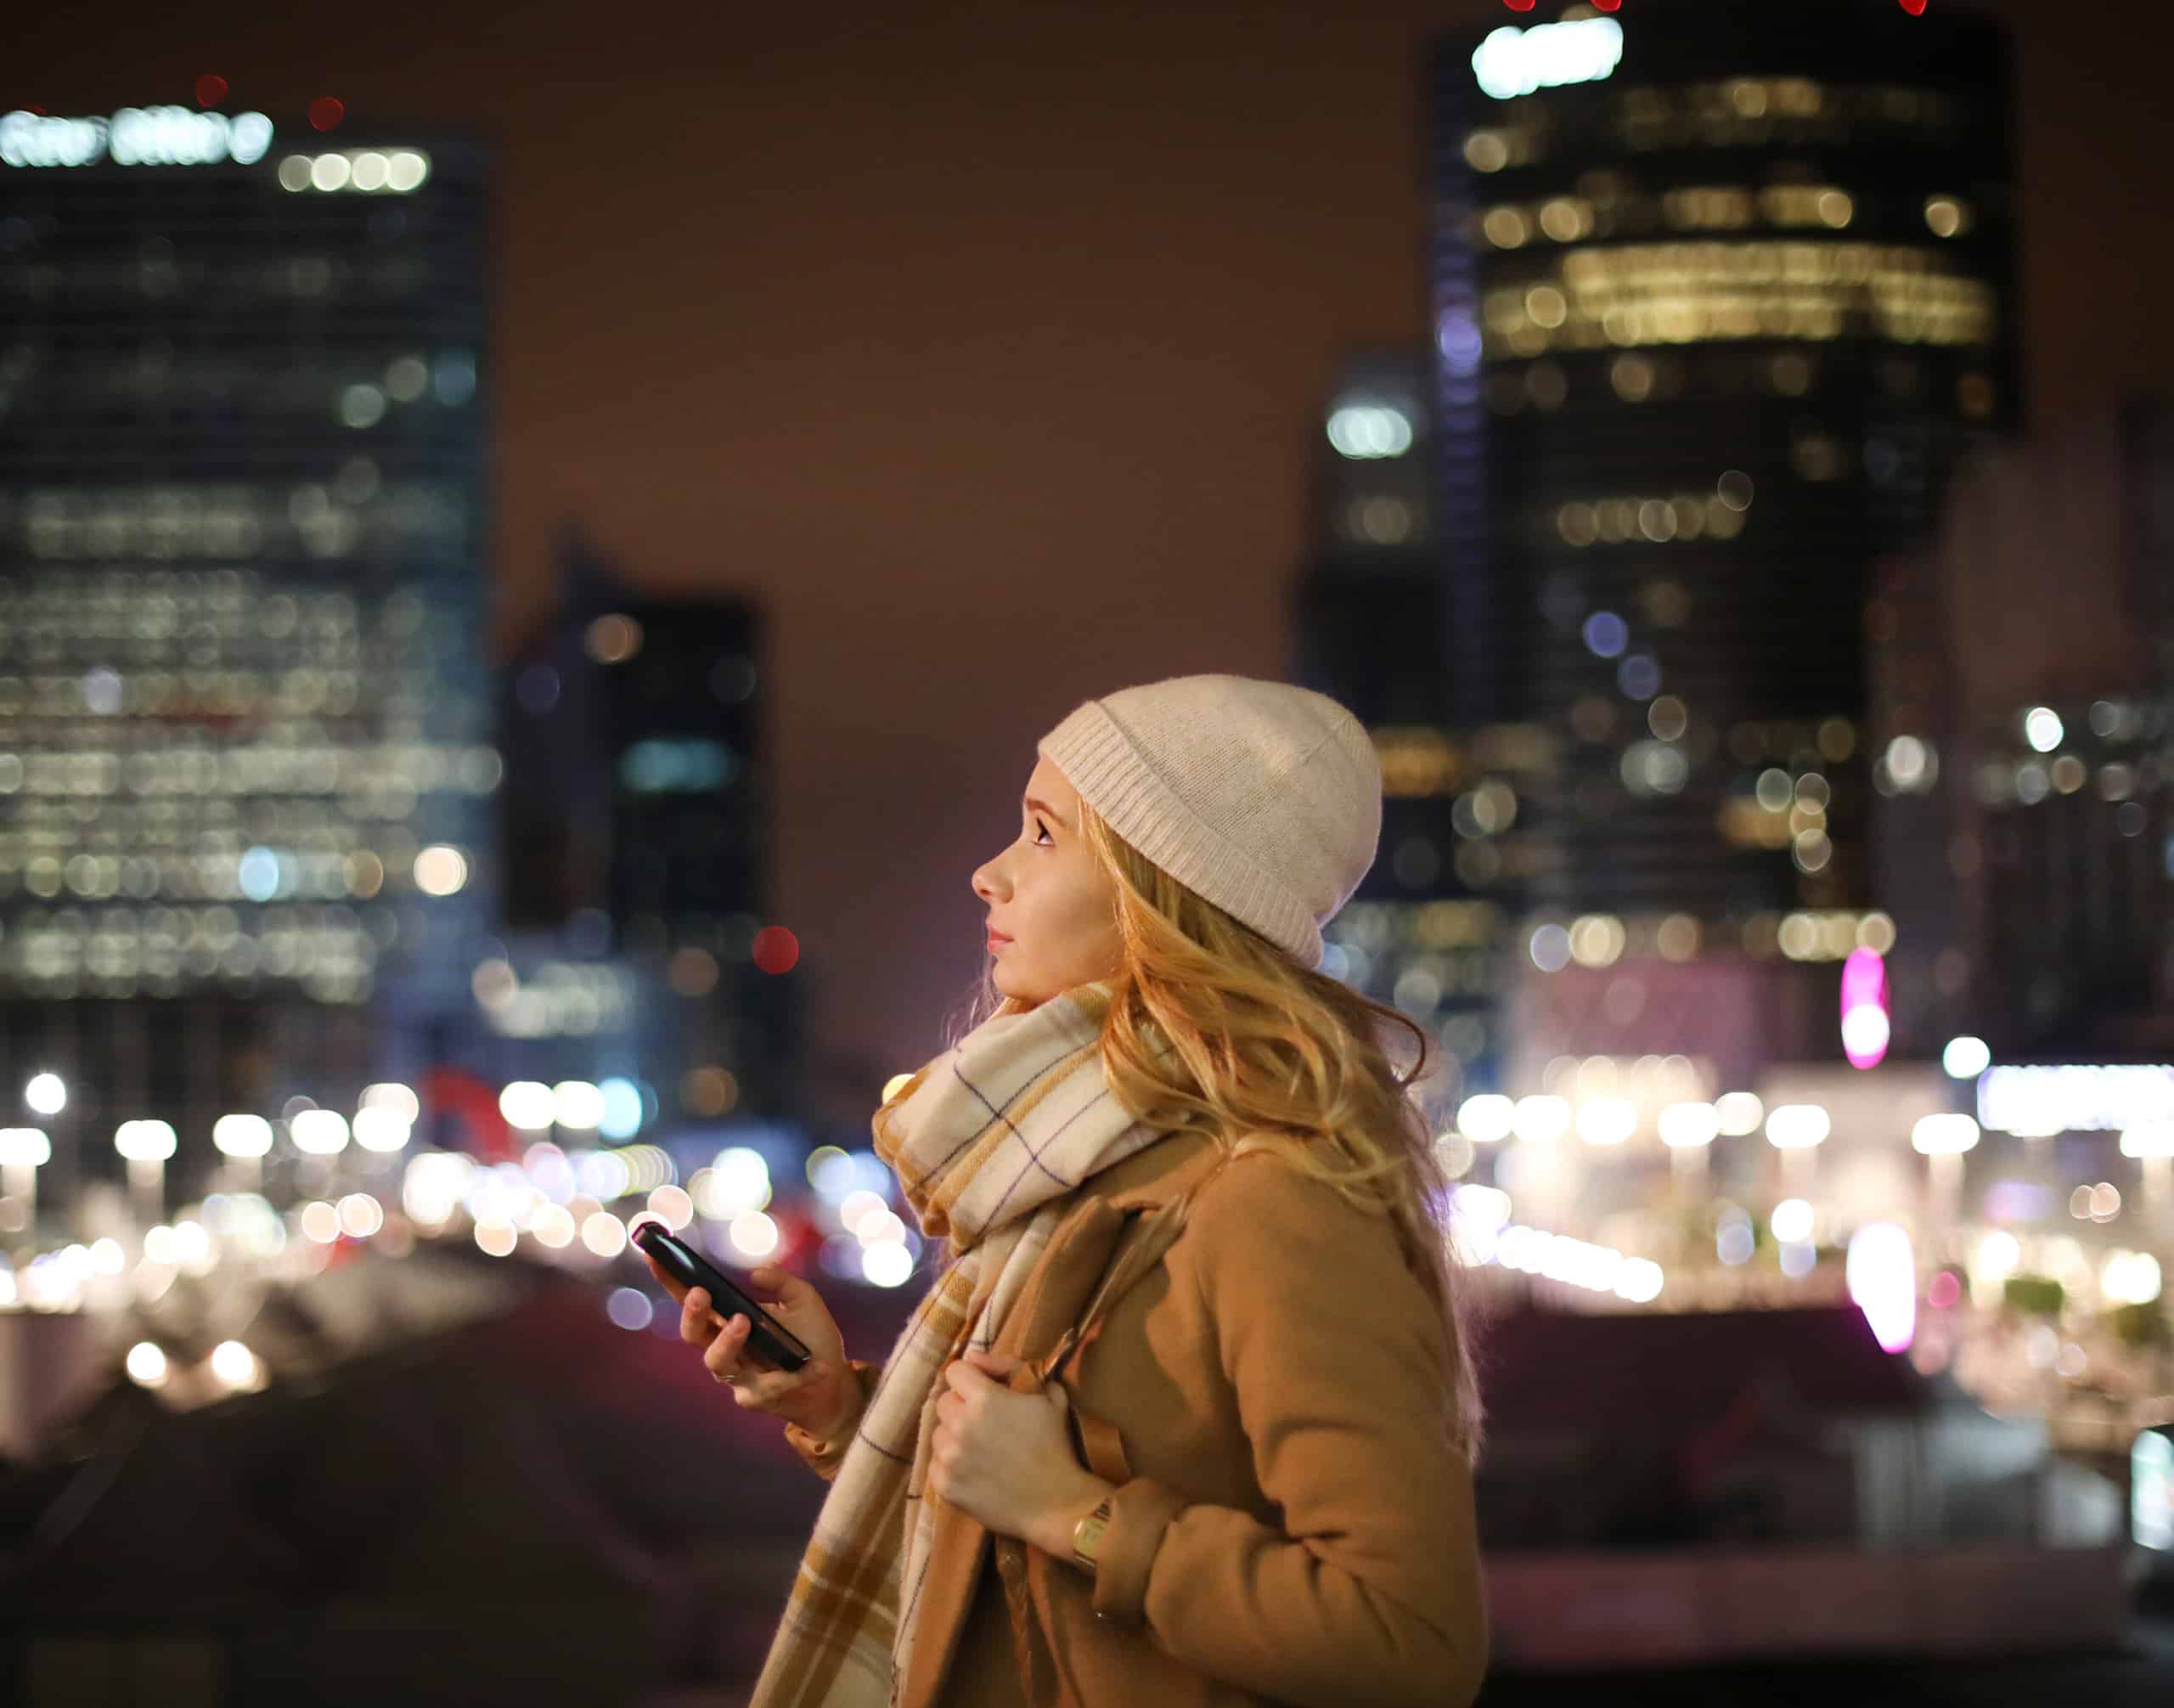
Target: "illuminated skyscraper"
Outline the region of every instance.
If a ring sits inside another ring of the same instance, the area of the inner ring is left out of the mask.
[[[1609,922],[1587,933],[1608,964],[1695,943],[1699,955],[1821,960],[1858,940],[1884,947],[1865,845],[1870,803],[1863,619],[1872,563],[1927,528],[1956,459],[2016,417],[2007,59],[2002,37],[1986,23],[1871,3],[1721,8],[1642,3],[1620,11],[1580,6],[1443,40],[1433,67],[1437,413],[1450,675],[1486,702],[1467,716],[1529,719],[1558,742],[1560,794],[1540,804],[1557,854],[1535,871],[1535,908]]]
[[[1612,16],[1587,7],[1443,42],[1434,70],[1439,418],[1445,484],[1469,533],[1454,567],[1459,656],[1504,710],[1529,712],[1565,738],[1557,901],[1632,916],[1679,911],[1733,928],[1777,910],[1861,905],[1866,900],[1863,614],[1869,563],[1932,521],[1942,476],[1963,449],[2014,417],[2006,62],[2002,37],[1988,25],[1878,3],[1728,8],[1646,3]]]
[[[485,180],[482,157],[459,138],[276,128],[270,119],[161,108],[90,119],[0,116],[0,1091],[12,1120],[25,1079],[49,1067],[76,1092],[61,1122],[93,1174],[110,1168],[114,1124],[152,1116],[180,1129],[182,1170],[211,1160],[210,1123],[228,1109],[275,1114],[291,1093],[346,1097],[369,1074],[411,1072],[474,1011],[470,974],[494,903],[497,857],[489,799],[500,777],[481,634],[485,542]]]

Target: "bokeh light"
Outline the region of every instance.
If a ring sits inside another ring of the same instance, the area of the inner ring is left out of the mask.
[[[774,1219],[757,1210],[739,1215],[729,1223],[729,1239],[733,1251],[742,1262],[763,1261],[777,1252],[781,1233]]]
[[[1946,1045],[1942,1057],[1943,1069],[1950,1077],[1960,1079],[1974,1079],[1990,1067],[1991,1059],[1990,1049],[1983,1040],[1974,1036],[1958,1036]]]
[[[347,1120],[335,1111],[313,1108],[297,1113],[289,1122],[290,1135],[296,1149],[308,1155],[324,1157],[337,1155],[346,1148],[352,1133]]]
[[[1845,1260],[1845,1281],[1851,1299],[1861,1309],[1880,1346],[1890,1354],[1907,1350],[1915,1337],[1917,1282],[1913,1248],[1908,1232],[1896,1223],[1875,1221],[1861,1226],[1850,1238]]]
[[[769,926],[756,933],[751,949],[752,957],[758,969],[767,974],[780,975],[790,971],[797,964],[801,951],[798,939],[792,932],[781,926]]]
[[[617,1256],[626,1249],[628,1239],[627,1226],[618,1217],[605,1210],[598,1210],[585,1218],[579,1227],[582,1243],[596,1256],[608,1259]]]

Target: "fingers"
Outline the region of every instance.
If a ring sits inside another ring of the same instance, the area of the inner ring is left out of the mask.
[[[758,1353],[747,1349],[752,1328],[746,1316],[739,1313],[720,1324],[712,1311],[697,1332],[698,1338],[694,1343],[706,1345],[705,1361],[716,1373],[780,1373]]]
[[[760,1362],[745,1350],[751,1328],[746,1316],[737,1314],[721,1328],[716,1329],[703,1353],[703,1362],[715,1380],[730,1386],[736,1404],[746,1411],[769,1412],[805,1384],[806,1373],[779,1371]]]
[[[703,1363],[718,1381],[730,1381],[740,1373],[741,1355],[747,1333],[747,1318],[737,1314],[729,1322],[711,1331],[703,1355]]]
[[[983,1355],[968,1354],[966,1357],[955,1361],[944,1367],[943,1373],[945,1381],[954,1392],[964,1395],[977,1391],[991,1383],[991,1375],[972,1359]]]
[[[680,1338],[687,1344],[705,1346],[711,1344],[718,1332],[718,1324],[706,1289],[696,1288],[689,1291],[681,1300]]]

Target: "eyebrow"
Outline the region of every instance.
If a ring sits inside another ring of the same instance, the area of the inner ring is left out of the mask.
[[[1022,797],[1022,805],[1031,810],[1037,810],[1055,820],[1062,826],[1069,828],[1067,821],[1046,803],[1033,796]]]

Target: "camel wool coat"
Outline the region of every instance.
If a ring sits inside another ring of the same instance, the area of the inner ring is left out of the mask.
[[[1134,1212],[1152,1211],[1197,1186],[1181,1232],[1161,1261],[1119,1296],[1059,1367],[1095,1472],[1119,1485],[1095,1576],[1030,1547],[990,1548],[986,1530],[967,1520],[930,1560],[914,1675],[898,1681],[899,1708],[1022,1708],[1024,1685],[1005,1581],[1028,1606],[1037,1708],[1230,1708],[1266,1702],[1339,1708],[1462,1708],[1478,1694],[1485,1665],[1485,1627],[1470,1470],[1446,1438],[1453,1401],[1439,1311],[1401,1256],[1392,1226],[1262,1151],[1231,1159],[1204,1136],[1176,1133],[1084,1182],[993,1349],[1036,1361],[1056,1351],[1081,1316]],[[827,1442],[795,1441],[818,1474],[833,1475],[851,1431]],[[879,1373],[858,1364],[865,1393]]]

